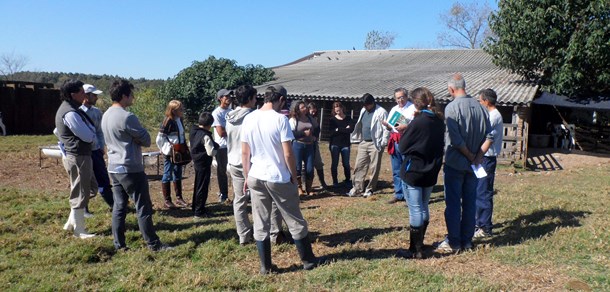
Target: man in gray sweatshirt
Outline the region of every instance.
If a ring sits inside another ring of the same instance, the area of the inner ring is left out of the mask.
[[[257,90],[249,85],[241,85],[235,92],[237,101],[240,105],[226,115],[227,146],[228,150],[228,170],[232,179],[234,194],[233,206],[237,232],[239,237],[239,242],[243,245],[253,242],[253,233],[252,224],[248,216],[248,211],[247,207],[249,199],[247,194],[243,192],[243,186],[245,181],[242,164],[241,129],[244,118],[256,109],[256,100]],[[283,219],[276,205],[273,203],[271,214],[271,225],[270,234],[271,242],[276,243],[281,243],[287,240],[285,234],[281,230]]]
[[[161,242],[154,229],[152,218],[153,211],[149,191],[149,186],[142,162],[142,146],[147,147],[151,145],[151,139],[149,133],[140,123],[137,117],[132,113],[126,110],[126,107],[131,106],[134,100],[134,86],[126,80],[116,80],[111,84],[110,93],[113,104],[104,114],[102,120],[102,127],[108,150],[108,170],[111,180],[114,202],[112,214],[112,231],[114,239],[114,245],[117,250],[127,249],[125,238],[125,223],[128,201],[130,197],[134,200],[137,213],[138,226],[149,248],[154,251],[172,249]]]

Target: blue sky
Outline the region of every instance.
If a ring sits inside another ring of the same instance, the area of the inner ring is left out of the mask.
[[[169,79],[196,60],[201,61],[211,55],[236,60],[239,65],[258,64],[269,67],[285,64],[316,51],[342,49],[362,49],[367,33],[372,30],[389,31],[398,34],[391,48],[438,48],[437,34],[445,29],[439,19],[440,14],[447,11],[455,0],[349,1],[232,1],[155,1],[126,0],[122,1],[64,1],[0,0],[0,54],[12,53],[29,58],[24,70],[118,75],[124,77]],[[496,0],[478,0],[488,2],[493,9],[497,8]]]

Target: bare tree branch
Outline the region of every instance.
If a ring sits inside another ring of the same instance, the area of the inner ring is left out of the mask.
[[[375,30],[373,30],[369,32],[368,31],[366,40],[363,47],[367,50],[381,50],[388,49],[393,43],[397,35],[393,33],[387,31],[383,32]]]
[[[459,2],[455,2],[449,11],[439,16],[440,20],[448,29],[449,33],[445,32],[441,33],[437,36],[440,45],[445,46],[465,48],[480,48],[485,36],[489,33],[487,24],[491,9],[487,3],[480,5],[475,2],[464,4]]]
[[[0,56],[0,75],[3,75],[5,79],[9,79],[13,74],[21,71],[27,64],[29,60],[26,56],[17,54],[12,52],[10,53],[5,53]]]

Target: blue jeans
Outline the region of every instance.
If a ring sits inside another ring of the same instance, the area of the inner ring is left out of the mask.
[[[417,227],[422,227],[425,221],[429,221],[429,203],[431,194],[433,187],[417,187],[408,185],[406,182],[402,182],[403,192],[406,196],[407,205],[409,210],[409,220],[410,226]]]
[[[392,171],[393,179],[394,191],[394,195],[396,199],[400,200],[404,200],[403,186],[403,182],[400,176],[400,172],[404,157],[398,150],[398,143],[394,143],[394,154],[390,155]]]
[[[331,173],[334,185],[338,184],[338,171],[339,155],[341,155],[341,159],[345,177],[345,181],[351,181],[350,170],[351,172],[350,165],[350,146],[344,147],[340,147],[336,145],[330,145],[331,159]]]
[[[292,146],[293,151],[295,155],[296,161],[296,169],[297,175],[301,174],[302,170],[302,165],[304,161],[305,164],[306,179],[313,179],[313,175],[314,169],[313,165],[314,161],[314,144],[306,144],[295,141],[293,141]]]
[[[478,181],[472,170],[457,170],[449,166],[445,165],[444,170],[445,198],[446,209],[445,210],[445,220],[447,228],[449,244],[453,248],[459,249],[465,246],[472,245],[472,238],[474,234],[475,228],[476,194],[476,189]]]
[[[491,157],[484,156],[482,165],[487,173],[485,178],[478,179],[476,205],[476,226],[477,226],[487,233],[491,233],[492,231],[493,196],[495,173],[497,161],[495,156]]]
[[[170,159],[168,155],[165,158],[163,170],[162,183],[165,183],[179,181],[182,179],[182,166],[173,164]]]

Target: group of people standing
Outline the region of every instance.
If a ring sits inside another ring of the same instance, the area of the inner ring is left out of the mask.
[[[371,196],[376,189],[383,151],[387,148],[391,157],[395,195],[389,203],[405,200],[409,209],[410,237],[408,257],[422,258],[424,237],[430,221],[428,203],[444,159],[445,221],[449,236],[437,247],[448,252],[471,248],[473,236],[483,237],[491,235],[491,216],[493,205],[493,175],[496,163],[495,157],[501,150],[502,117],[495,107],[497,97],[491,88],[481,91],[478,102],[465,93],[465,80],[457,73],[449,80],[448,89],[454,100],[447,105],[444,113],[439,110],[432,94],[427,88],[419,87],[409,92],[403,88],[395,89],[394,96],[397,104],[388,114],[368,92],[362,98],[363,107],[355,124],[340,102],[335,102],[330,120],[330,142],[332,186],[350,186],[349,196]],[[316,106],[299,101],[293,103],[290,119],[281,113],[287,103],[287,90],[281,85],[269,86],[264,93],[264,103],[258,110],[256,104],[257,89],[244,84],[234,91],[223,89],[216,94],[220,105],[213,113],[202,112],[196,124],[190,130],[190,143],[195,172],[192,206],[195,219],[210,216],[205,207],[208,194],[213,158],[216,157],[220,188],[219,201],[228,203],[227,172],[231,175],[234,193],[232,205],[240,244],[256,243],[263,275],[273,270],[270,245],[280,234],[285,223],[305,268],[309,270],[327,261],[313,255],[307,223],[299,209],[300,193],[312,194],[313,169],[317,169],[321,183],[325,186],[318,141],[320,124],[316,116]],[[70,215],[64,228],[81,238],[93,237],[85,230],[84,215],[89,197],[99,191],[112,210],[112,231],[116,250],[127,249],[124,233],[128,197],[134,200],[140,230],[149,248],[156,251],[172,248],[161,242],[155,232],[152,221],[152,203],[141,157],[143,147],[149,147],[152,139],[134,114],[125,109],[134,103],[133,85],[125,80],[114,81],[110,89],[112,105],[103,115],[94,105],[100,90],[76,80],[68,80],[61,87],[62,103],[56,114],[56,133],[64,150],[64,166],[71,180]],[[168,154],[173,144],[186,143],[185,127],[182,120],[184,108],[180,101],[173,100],[168,103],[156,142],[165,156],[162,189],[166,208],[185,207],[189,205],[182,196],[182,167],[173,163]],[[357,144],[358,151],[352,177],[349,161],[351,144]],[[487,172],[487,178],[478,179],[471,168],[482,164]],[[339,156],[344,170],[344,181],[340,183],[338,177]],[[108,171],[103,161],[104,142],[108,150]],[[249,221],[247,205],[251,201],[253,224]],[[231,94],[235,95],[236,108],[230,109]],[[176,198],[174,205],[170,194],[172,181]],[[372,173],[366,183],[369,168]],[[306,190],[301,190],[302,180]]]

